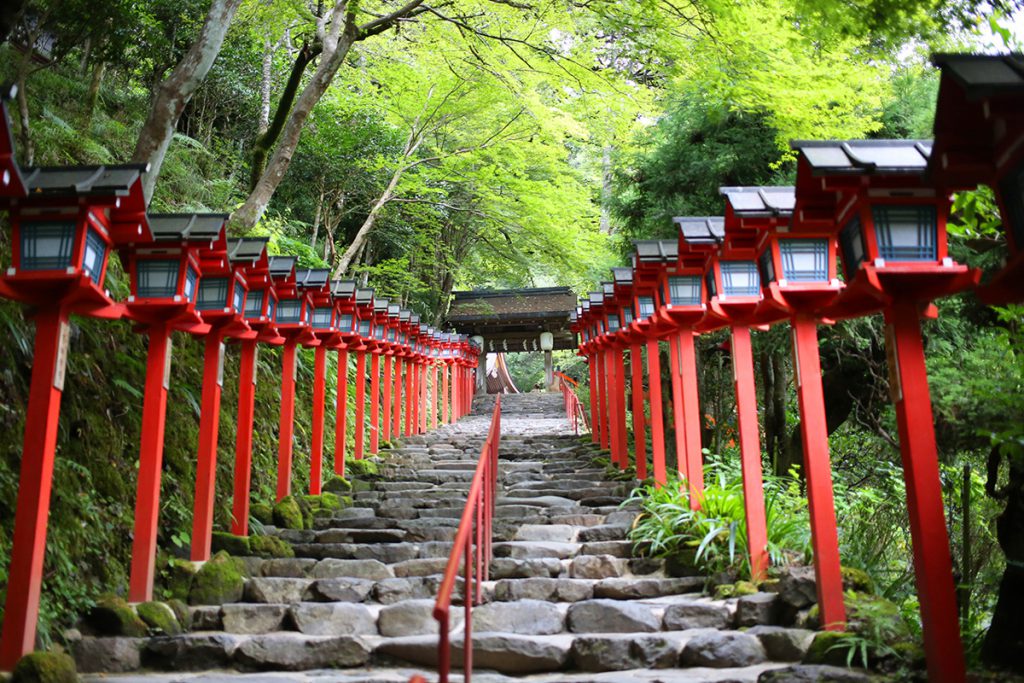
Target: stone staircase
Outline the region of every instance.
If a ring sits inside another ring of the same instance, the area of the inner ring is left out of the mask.
[[[757,681],[759,676],[803,657],[812,632],[772,626],[774,593],[717,601],[703,596],[703,576],[669,576],[662,562],[633,557],[625,534],[637,513],[619,508],[631,485],[609,480],[604,469],[591,463],[597,449],[570,433],[559,395],[528,394],[503,397],[500,479],[491,580],[485,584],[485,603],[473,611],[475,680],[490,682],[521,680],[550,682]],[[82,637],[73,648],[85,680],[150,683],[230,681],[348,683],[404,683],[417,671],[435,681],[437,627],[431,611],[489,420],[493,397],[479,397],[473,415],[422,437],[412,437],[382,460],[383,480],[353,496],[353,506],[316,520],[315,530],[266,530],[291,543],[297,557],[286,559],[245,558],[249,574],[242,602],[191,608],[191,631],[180,635],[143,638]],[[463,607],[452,606],[454,661],[461,662]],[[819,680],[788,677],[780,670],[775,680]]]

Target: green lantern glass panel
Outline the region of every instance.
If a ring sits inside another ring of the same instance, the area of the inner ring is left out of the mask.
[[[824,282],[828,280],[828,239],[786,239],[779,242],[782,264],[783,277],[788,281],[797,282]]]
[[[756,264],[751,261],[721,261],[724,294],[731,296],[751,296],[759,294],[760,288],[760,280]]]
[[[937,212],[935,206],[901,205],[874,205],[872,211],[876,238],[879,250],[879,255],[882,259],[894,261],[914,261],[935,260],[937,256]]]
[[[177,293],[180,263],[176,260],[160,259],[144,259],[137,261],[136,270],[137,281],[136,296],[140,298],[173,298]]]
[[[20,226],[20,267],[25,270],[35,271],[56,270],[64,270],[71,266],[75,232],[75,224],[72,220],[67,222],[47,221],[23,221]]]
[[[249,292],[246,298],[245,311],[245,317],[250,318],[257,318],[261,317],[263,310],[264,292],[259,290]]]
[[[673,305],[701,305],[701,284],[699,276],[673,276],[668,278],[667,284],[668,286],[669,302]]]
[[[227,305],[227,297],[229,282],[228,278],[224,277],[204,277],[200,281],[196,305],[196,308],[200,310],[219,310],[224,309]]]
[[[301,313],[302,306],[300,301],[295,299],[285,299],[279,303],[277,314],[277,322],[284,324],[297,324],[301,323]]]

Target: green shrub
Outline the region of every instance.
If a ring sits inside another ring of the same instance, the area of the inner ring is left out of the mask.
[[[735,570],[750,578],[749,557],[747,553],[746,524],[741,472],[738,467],[711,461],[704,470],[711,475],[705,487],[699,510],[690,510],[685,481],[671,480],[662,488],[649,485],[636,488],[623,505],[640,504],[642,509],[629,534],[637,552],[656,557],[692,556],[694,564],[706,574]],[[795,479],[765,476],[764,486],[769,555],[773,565],[785,565],[795,560],[808,561],[810,554],[810,536],[806,502]]]

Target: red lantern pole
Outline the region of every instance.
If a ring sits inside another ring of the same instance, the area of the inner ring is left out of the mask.
[[[29,401],[27,406],[15,523],[2,631],[0,635],[0,670],[11,671],[20,658],[34,649],[46,539],[55,450],[69,334],[67,315],[61,306],[39,310],[34,317],[36,330]]]
[[[767,536],[763,491],[763,482],[755,384],[750,329],[742,325],[733,325],[731,329],[732,337],[732,357],[734,369],[738,424],[748,542],[752,580],[756,582],[765,579],[768,565]]]
[[[393,356],[389,354],[384,356],[383,402],[383,436],[386,441],[390,441],[391,437],[392,395],[392,368]]]
[[[591,423],[591,438],[593,443],[600,443],[599,404],[598,359],[599,354],[592,351],[587,355],[590,380],[590,401]]]
[[[667,481],[662,395],[659,341],[650,337],[647,341],[647,359],[652,439],[652,462],[655,484],[659,487],[664,486]]]
[[[238,407],[238,430],[236,436],[236,457],[235,461],[232,534],[247,537],[250,502],[252,444],[256,380],[257,341],[253,340],[241,341]]]
[[[804,459],[816,576],[820,622],[828,630],[842,630],[846,622],[833,492],[826,417],[822,384],[816,319],[805,316],[792,318],[793,347],[804,450]]]
[[[159,513],[159,500],[168,386],[171,355],[171,329],[166,325],[152,325],[146,330],[149,340],[143,407],[140,454],[128,599],[132,602],[145,602],[152,599],[152,594]]]
[[[617,416],[621,400],[617,390],[618,385],[617,370],[615,359],[616,351],[608,347],[604,352],[605,360],[607,399],[606,403],[609,446],[611,450],[611,462],[622,467],[622,455],[619,449],[620,442],[619,437]]]
[[[595,355],[597,362],[597,401],[598,413],[596,422],[598,427],[599,437],[599,442],[601,449],[608,450],[610,441],[608,432],[607,409],[607,391],[605,354],[603,349],[598,349]]]
[[[699,509],[703,493],[703,457],[701,439],[701,420],[698,393],[698,381],[696,364],[695,335],[692,330],[680,330],[676,336],[678,345],[683,428],[685,449],[686,473],[689,489],[689,500],[691,509]]]
[[[311,450],[310,495],[320,495],[322,487],[323,454],[325,422],[326,382],[326,364],[327,348],[322,344],[315,347],[314,354],[313,420],[311,437],[312,441]]]
[[[624,349],[618,346],[612,349],[612,361],[614,366],[616,406],[615,416],[618,444],[620,469],[626,469],[629,464],[629,458],[626,423],[626,386],[624,356]]]
[[[371,409],[370,444],[369,449],[371,454],[376,454],[379,450],[380,422],[380,354],[375,352],[371,356],[371,396],[370,411]]]
[[[348,363],[348,352],[346,348],[338,351],[337,384],[336,421],[335,434],[335,473],[341,477],[345,477],[345,463],[347,431],[347,421],[348,387],[347,377]]]
[[[392,432],[397,438],[401,433],[402,401],[403,371],[403,367],[407,365],[402,358],[396,356],[395,363],[395,372],[393,380],[394,384],[393,391],[393,413]]]
[[[431,378],[430,409],[430,426],[432,430],[438,428],[438,392],[439,388],[438,379],[438,369],[435,361],[431,366],[430,372]]]
[[[460,416],[459,412],[460,408],[459,395],[459,387],[460,379],[459,366],[453,363],[451,372],[452,372],[451,390],[452,392],[451,399],[451,413],[453,421],[454,422],[458,420]]]
[[[422,373],[423,369],[421,363],[417,360],[414,365],[415,371],[415,377],[416,399],[414,403],[414,421],[416,433],[420,433],[424,432],[421,421],[423,390],[423,377]]]
[[[683,403],[679,349],[679,332],[673,332],[668,338],[670,362],[670,374],[672,397],[673,428],[675,443],[677,463],[677,475],[688,480],[690,476],[687,459],[685,432],[687,427],[683,413]],[[695,509],[695,501],[691,494],[690,503],[691,509]]]
[[[943,504],[932,409],[919,319],[921,303],[898,300],[885,311],[887,327],[886,343],[890,376],[890,389],[896,410],[912,540],[916,583],[919,598],[929,681],[962,681],[965,669],[964,656],[960,639],[955,591]]]
[[[634,451],[636,466],[637,478],[643,480],[647,478],[647,464],[645,426],[643,382],[643,364],[641,346],[638,342],[630,347],[630,362],[632,393],[632,411],[634,442]]]
[[[359,460],[364,458],[365,436],[366,368],[366,351],[356,351],[356,382],[355,386],[356,392],[355,398],[356,406],[355,440],[354,459]]]
[[[415,394],[414,388],[415,372],[415,364],[410,357],[406,361],[404,415],[404,435],[408,437],[412,434],[412,421],[414,412]]]
[[[216,476],[217,449],[224,361],[224,344],[221,332],[214,330],[205,336],[204,364],[198,456],[197,461],[193,524],[190,556],[192,561],[207,561],[210,556]]]
[[[295,397],[295,386],[297,367],[296,348],[297,344],[295,336],[289,336],[283,347],[282,358],[282,379],[281,402],[279,425],[279,443],[276,500],[279,501],[290,495],[291,473],[293,450],[293,440]]]
[[[442,362],[442,366],[441,370],[442,374],[442,380],[443,384],[440,399],[442,414],[442,424],[450,424],[449,415],[448,394],[449,396],[449,371],[448,364]]]

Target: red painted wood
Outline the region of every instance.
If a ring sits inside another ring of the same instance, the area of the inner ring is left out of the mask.
[[[393,356],[387,354],[384,358],[383,399],[383,421],[382,425],[383,433],[383,437],[386,441],[391,439],[392,409],[392,388],[393,384],[392,375],[392,366]]]
[[[442,391],[440,399],[442,414],[442,420],[443,424],[450,424],[449,407],[448,399],[449,391],[449,369],[447,364],[442,364],[442,383],[443,381]]]
[[[647,464],[644,405],[642,348],[640,344],[633,344],[630,349],[631,391],[632,395],[632,413],[634,440],[634,453],[636,465],[637,478],[643,480],[647,478]]]
[[[736,325],[731,327],[732,333],[732,356],[734,371],[738,422],[748,543],[752,580],[759,581],[765,579],[768,565],[767,538],[763,492],[763,482],[756,393],[750,331],[746,326]]]
[[[673,431],[675,441],[677,474],[681,478],[689,479],[690,474],[687,461],[686,442],[686,429],[687,425],[683,415],[683,403],[681,373],[679,354],[679,333],[675,332],[668,337],[670,364],[670,373],[672,396]],[[698,502],[691,494],[689,500],[692,509],[696,509]]]
[[[413,405],[415,401],[415,364],[409,359],[405,362],[406,368],[404,405],[404,436],[410,436],[412,432]]]
[[[439,389],[438,378],[438,368],[436,364],[432,364],[430,372],[431,374],[430,412],[430,425],[431,429],[436,429],[438,425],[438,393]]]
[[[615,381],[616,410],[615,416],[619,455],[620,469],[626,469],[629,464],[629,459],[626,411],[626,383],[624,357],[624,348],[618,347],[612,351],[612,359],[614,367]]]
[[[702,444],[701,439],[701,420],[695,346],[695,334],[690,330],[680,330],[677,336],[679,347],[680,379],[685,448],[687,468],[687,479],[689,486],[689,498],[692,509],[697,509],[703,496],[704,485]]]
[[[451,414],[453,422],[457,421],[461,416],[460,410],[461,406],[459,399],[459,386],[461,382],[460,366],[453,364],[451,370],[452,375],[451,388]]]
[[[364,458],[365,439],[366,367],[366,351],[356,351],[356,360],[355,401],[356,407],[354,445],[354,459],[359,460]]]
[[[292,337],[285,341],[282,353],[282,382],[279,427],[278,469],[277,478],[276,500],[279,501],[290,495],[291,475],[291,469],[293,454],[294,409],[295,405],[296,340]]]
[[[337,381],[337,399],[335,411],[336,418],[335,435],[334,471],[338,476],[345,477],[345,465],[347,430],[347,421],[348,387],[347,377],[348,373],[348,350],[340,350],[338,354]]]
[[[370,438],[369,453],[376,454],[379,450],[380,424],[380,353],[373,353],[371,356],[371,368],[370,372],[371,384],[370,411]]]
[[[232,534],[247,537],[250,502],[251,469],[254,416],[257,344],[254,339],[241,342],[237,425],[232,524]]]
[[[204,365],[194,505],[194,511],[190,557],[192,561],[206,561],[210,557],[216,477],[216,467],[224,353],[223,339],[219,332],[215,331],[205,335]]]
[[[667,481],[662,397],[660,356],[659,343],[657,339],[647,339],[647,359],[652,441],[652,465],[655,484],[660,487],[665,485]]]
[[[915,575],[921,614],[929,680],[940,683],[965,681],[965,661],[960,637],[955,590],[942,496],[931,402],[917,304],[912,302],[898,302],[886,311],[887,345],[890,367],[890,382],[896,411],[913,546]]]
[[[597,363],[597,401],[598,413],[596,422],[599,435],[599,443],[601,448],[607,450],[610,444],[609,425],[607,418],[607,404],[608,400],[607,385],[607,373],[606,354],[604,350],[599,349],[595,355]]]
[[[617,366],[615,360],[615,350],[609,348],[604,350],[605,387],[608,446],[611,452],[611,462],[622,468],[622,455],[620,448],[618,413],[621,399],[618,389]]]
[[[590,378],[589,388],[590,396],[591,428],[591,438],[593,443],[599,443],[600,439],[599,406],[599,392],[597,360],[599,354],[591,352],[588,356],[588,366]]]
[[[62,392],[55,385],[54,379],[58,374],[60,336],[68,318],[63,310],[57,307],[38,311],[33,319],[36,327],[31,385],[26,414],[14,531],[6,593],[5,612],[0,640],[0,670],[11,671],[20,658],[34,650],[45,549],[55,450]]]
[[[155,325],[145,330],[149,339],[143,405],[140,452],[128,597],[131,602],[144,602],[152,599],[152,595],[159,514],[160,487],[167,399],[167,391],[165,382],[171,350],[171,330],[165,325]]]
[[[801,316],[792,320],[795,377],[801,414],[801,428],[816,578],[821,623],[829,630],[843,630],[846,622],[829,450],[827,425],[822,385],[817,328],[817,322],[812,318]]]
[[[392,433],[397,437],[401,432],[401,417],[402,395],[403,378],[402,369],[405,364],[401,358],[395,358],[395,368],[393,394],[393,414]]]
[[[320,495],[322,487],[323,455],[325,422],[326,382],[326,366],[327,348],[321,345],[314,348],[314,379],[312,427],[311,434],[310,495]]]

